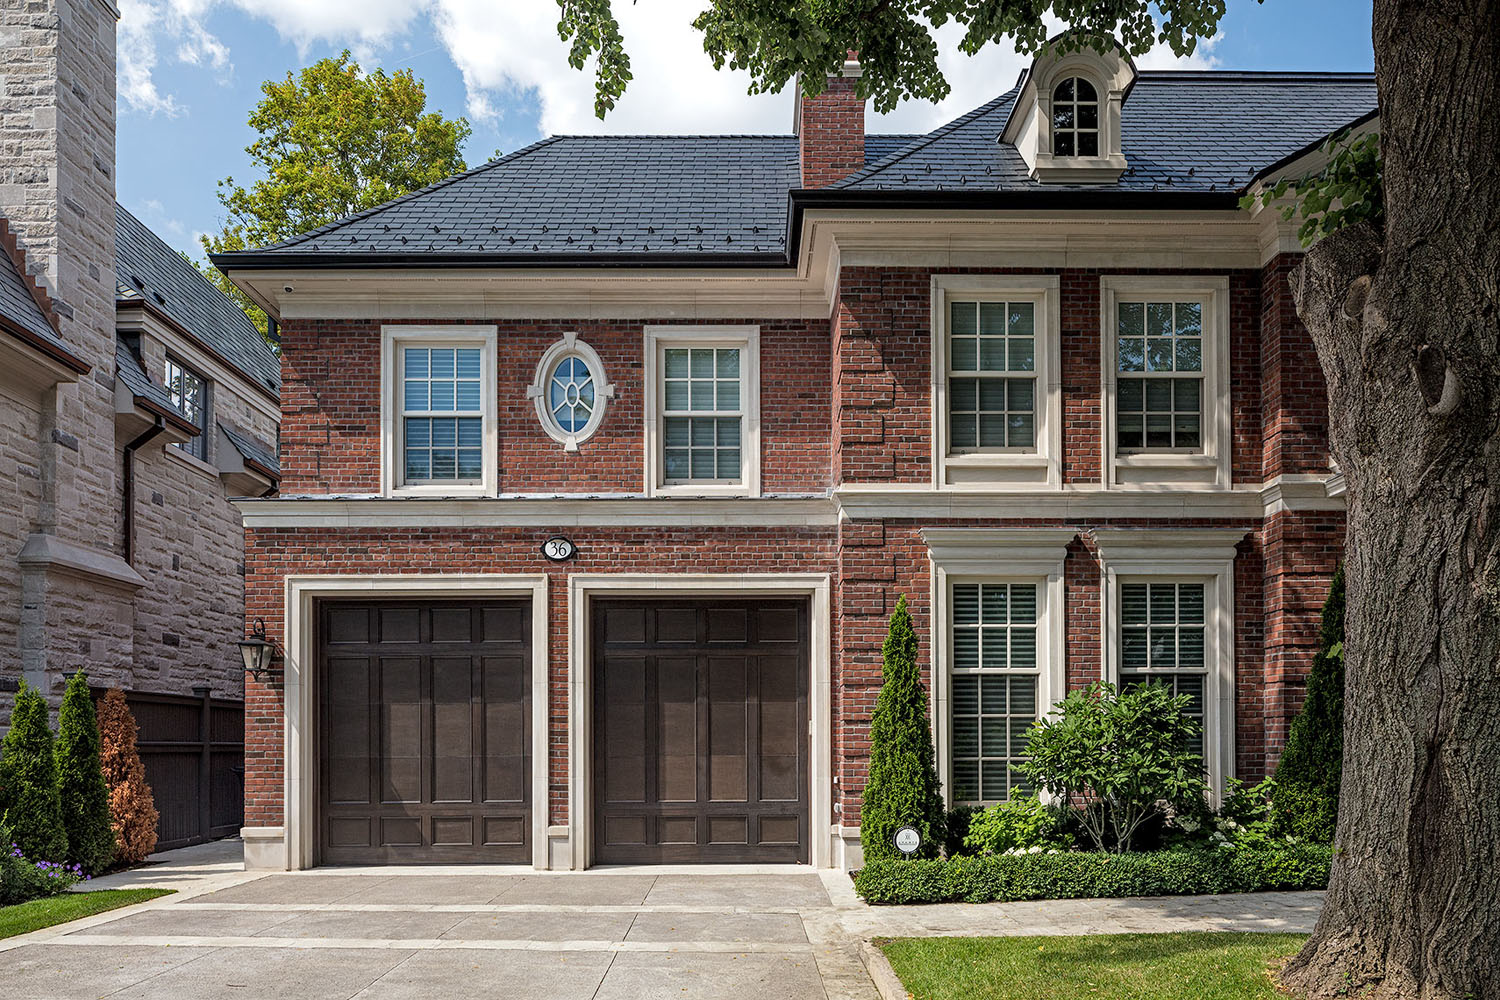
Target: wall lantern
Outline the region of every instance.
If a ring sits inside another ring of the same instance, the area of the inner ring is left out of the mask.
[[[246,671],[250,673],[257,683],[262,683],[263,675],[271,673],[271,666],[277,655],[277,647],[267,636],[263,619],[257,618],[252,634],[238,643]]]

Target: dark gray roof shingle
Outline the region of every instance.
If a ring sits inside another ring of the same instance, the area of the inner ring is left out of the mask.
[[[29,278],[21,272],[12,256],[0,246],[0,315],[15,326],[59,349],[71,353],[54,328],[33,294]],[[8,226],[5,226],[4,236],[9,237]]]
[[[124,338],[116,338],[116,356],[117,376],[137,399],[146,400],[169,413],[176,414],[186,420],[186,415],[171,399],[164,387],[150,378],[143,368],[139,359]]]
[[[220,421],[218,426],[242,457],[279,477],[279,460],[274,450],[251,437]]]
[[[121,301],[141,301],[157,309],[206,344],[250,380],[276,394],[280,394],[280,361],[246,314],[236,304],[212,285],[196,268],[124,208],[116,204],[116,261],[117,299]]]
[[[608,262],[651,255],[772,263],[785,262],[789,192],[800,184],[796,136],[555,136],[418,192],[238,259],[273,258],[316,264],[316,258],[375,257],[487,260],[525,264],[528,258],[555,257]],[[1374,79],[1364,74],[1263,74],[1210,72],[1141,72],[1124,107],[1123,133],[1130,169],[1117,185],[1091,185],[1093,190],[1236,192],[1260,171],[1375,109]],[[866,168],[834,187],[852,192],[1019,191],[1038,189],[1015,147],[997,142],[1019,88],[924,136],[866,136]],[[226,268],[238,263],[234,254],[215,257]],[[1048,184],[1047,190],[1067,192],[1085,187]]]

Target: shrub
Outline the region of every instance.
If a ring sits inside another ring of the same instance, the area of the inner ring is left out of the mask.
[[[109,794],[109,806],[118,860],[130,863],[142,861],[154,850],[157,838],[156,827],[158,816],[137,747],[138,729],[121,690],[113,688],[106,693],[98,708],[101,768]]]
[[[883,645],[883,684],[871,719],[869,773],[863,796],[861,814],[861,841],[865,860],[891,859],[899,855],[892,842],[895,831],[906,824],[915,827],[922,837],[921,857],[934,857],[944,842],[944,811],[928,717],[928,700],[920,679],[917,658],[917,638],[904,594],[891,615],[888,634]]]
[[[993,855],[1032,850],[1063,849],[1071,846],[1062,829],[1061,810],[1044,804],[1035,794],[1013,790],[1008,800],[985,809],[972,817],[963,844],[968,854]]]
[[[78,867],[47,861],[33,861],[27,858],[16,843],[9,827],[0,822],[0,906],[20,903],[45,896],[57,895],[86,877]]]
[[[48,707],[41,693],[23,683],[14,703],[10,727],[0,747],[0,794],[3,798],[0,818],[11,830],[15,842],[26,856],[33,858],[64,859],[69,851],[64,824],[54,756],[54,741],[48,722]]]
[[[60,712],[58,737],[55,748],[56,764],[64,825],[68,839],[69,859],[90,875],[103,871],[113,860],[115,845],[109,808],[109,794],[101,769],[99,735],[95,710],[85,674],[79,670],[69,681]]]
[[[954,857],[965,853],[965,844],[973,818],[982,811],[981,807],[970,805],[958,805],[948,810],[945,815],[944,822],[945,843],[943,852],[945,857]]]
[[[1342,566],[1335,573],[1322,613],[1319,650],[1313,661],[1302,710],[1293,721],[1287,742],[1274,775],[1275,784],[1272,795],[1277,833],[1331,844],[1335,833],[1341,781],[1343,730],[1344,674],[1343,649],[1345,606],[1344,575]]]
[[[1207,793],[1201,759],[1189,748],[1200,727],[1184,713],[1191,699],[1186,695],[1174,697],[1166,686],[1153,683],[1122,690],[1098,681],[1085,690],[1072,692],[1028,731],[1027,759],[1018,767],[1075,814],[1096,850],[1130,851],[1133,838],[1143,824],[1160,817],[1161,803],[1184,810],[1199,808]]]
[[[1070,852],[954,858],[946,860],[880,861],[867,864],[855,877],[855,890],[870,904],[1021,901],[1026,900],[1208,894],[1278,890],[1317,889],[1327,886],[1333,851],[1325,845],[1298,845],[1262,849],[1200,848],[1141,853]]]

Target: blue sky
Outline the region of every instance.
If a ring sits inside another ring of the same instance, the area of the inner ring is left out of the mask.
[[[197,256],[197,233],[217,230],[224,214],[215,197],[217,181],[229,175],[246,185],[254,178],[243,148],[255,139],[245,120],[260,96],[259,83],[348,47],[365,67],[410,68],[426,82],[429,108],[469,118],[474,131],[464,153],[470,166],[548,135],[585,132],[787,132],[791,122],[791,94],[747,96],[745,75],[713,71],[689,23],[703,0],[619,0],[616,6],[636,73],[629,93],[604,123],[592,117],[592,78],[567,67],[552,0],[121,0],[119,35],[118,191],[121,202],[170,243]],[[1371,69],[1370,0],[1232,0],[1219,36],[1185,61],[1157,51],[1137,62],[1155,69],[1177,65],[1231,69],[1367,71]],[[872,131],[927,131],[1008,89],[1028,60],[994,47],[974,58],[958,56],[950,43],[942,63],[955,91],[943,104],[911,103],[868,125]]]

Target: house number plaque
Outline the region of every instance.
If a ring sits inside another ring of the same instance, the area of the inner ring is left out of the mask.
[[[577,555],[577,547],[571,540],[563,536],[554,536],[549,538],[542,544],[541,551],[544,556],[551,561],[558,562],[569,560]]]

